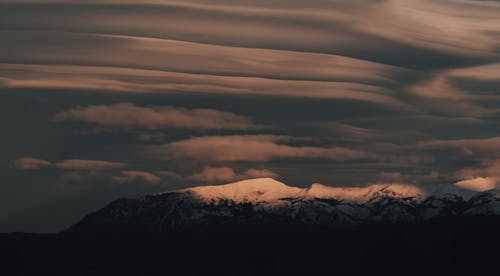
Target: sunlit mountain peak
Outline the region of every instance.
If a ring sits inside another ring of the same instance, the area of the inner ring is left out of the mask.
[[[283,183],[271,178],[260,178],[256,179],[251,179],[223,185],[201,186],[178,190],[180,192],[189,192],[205,200],[210,200],[225,199],[237,202],[259,202],[263,201],[268,202],[276,201],[283,198],[301,197],[305,194],[305,189],[287,186]]]

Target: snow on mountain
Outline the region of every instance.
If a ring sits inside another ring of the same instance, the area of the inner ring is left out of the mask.
[[[271,178],[261,178],[259,179],[255,179],[240,181],[232,184],[208,186],[201,186],[174,191],[182,193],[185,192],[191,193],[206,201],[211,201],[221,199],[231,200],[238,203],[245,202],[257,202],[278,203],[279,200],[285,198],[294,198],[304,196],[305,190],[300,188],[287,186],[283,183]]]
[[[295,198],[300,198],[305,200],[317,198],[320,199],[334,199],[339,201],[343,201],[357,203],[364,203],[381,198],[416,199],[422,199],[425,195],[423,191],[415,186],[399,184],[376,184],[365,187],[335,187],[314,183],[308,188],[290,187],[283,183],[271,178],[261,178],[257,179],[246,180],[224,185],[200,186],[172,191],[178,193],[191,193],[201,199],[208,202],[213,202],[219,200],[228,200],[239,203],[244,202],[278,204],[284,199]]]
[[[375,184],[365,187],[333,187],[320,184],[314,183],[306,191],[305,197],[310,198],[328,199],[326,198],[335,199],[341,201],[360,203],[366,203],[370,201],[382,198],[413,199],[418,200],[422,199],[425,195],[423,191],[415,186],[399,184]]]

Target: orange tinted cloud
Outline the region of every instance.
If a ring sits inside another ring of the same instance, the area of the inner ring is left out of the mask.
[[[460,181],[455,183],[455,185],[461,188],[467,189],[469,190],[481,192],[489,190],[496,189],[500,180],[499,178],[485,177],[476,177],[478,178],[469,179]]]
[[[484,160],[481,165],[473,168],[465,168],[460,170],[455,174],[457,178],[462,179],[471,179],[481,177],[489,177],[500,178],[500,160]]]
[[[167,106],[153,107],[143,107],[128,103],[119,103],[111,105],[97,105],[85,107],[79,107],[59,113],[53,117],[55,121],[80,121],[94,123],[105,127],[128,128],[155,129],[170,128],[203,129],[235,129],[237,130],[257,128],[249,118],[232,113],[209,109],[187,109]]]
[[[472,116],[476,116],[495,115],[500,109],[495,106],[487,106],[481,105],[481,101],[500,100],[496,92],[496,88],[500,82],[500,64],[496,63],[487,65],[468,67],[457,69],[444,70],[436,74],[432,77],[421,82],[412,85],[408,88],[408,92],[427,101],[439,101],[447,106],[445,112],[453,115]],[[442,104],[437,104],[435,109],[442,109]],[[467,86],[461,87],[460,83],[471,83]],[[432,106],[421,105],[425,108],[432,109]],[[495,82],[498,84],[492,87],[488,86]],[[481,90],[483,86],[487,88],[487,92]]]
[[[465,139],[445,140],[427,141],[416,144],[418,148],[429,149],[444,149],[448,148],[457,150],[464,155],[473,156],[484,159],[486,157],[497,157],[500,152],[500,137],[493,137],[489,138]]]
[[[233,136],[213,136],[197,137],[158,146],[153,146],[148,148],[148,153],[156,157],[169,159],[170,158],[189,159],[201,161],[226,162],[231,161],[268,161],[279,158],[322,158],[340,161],[355,159],[369,158],[369,155],[361,151],[340,147],[335,147],[327,148],[306,146],[302,147],[279,144],[280,141],[288,141],[290,137],[270,135],[235,135]]]
[[[157,176],[149,172],[141,171],[121,171],[122,176],[116,176],[112,178],[113,181],[119,183],[128,183],[137,181],[142,180],[147,182],[151,184],[157,185],[161,183],[161,179]]]
[[[92,160],[70,159],[72,160],[64,160],[53,164],[53,166],[61,169],[70,170],[100,170],[117,169],[126,166],[126,163],[104,161]]]
[[[232,168],[228,167],[217,167],[205,166],[201,172],[192,175],[188,177],[188,179],[207,183],[228,182],[236,181],[245,179],[260,178],[275,178],[279,176],[275,173],[266,169],[256,169],[252,168],[240,173],[235,172]]]
[[[40,169],[44,167],[51,166],[51,162],[41,159],[34,158],[30,157],[22,157],[24,158],[19,158],[15,160],[14,161],[14,167],[21,170],[36,170]]]
[[[33,65],[0,64],[0,71],[4,76],[2,86],[7,87],[86,89],[102,91],[115,91],[133,93],[159,93],[186,92],[226,94],[249,94],[267,96],[291,96],[313,98],[344,99],[362,101],[409,109],[408,105],[393,97],[390,90],[383,87],[382,83],[391,83],[390,75],[395,73],[396,69],[373,63],[335,57],[332,65],[324,65],[336,67],[335,73],[328,76],[323,76],[319,74],[315,77],[309,74],[315,70],[324,71],[317,68],[317,64],[312,64],[310,69],[298,59],[295,66],[285,59],[279,66],[284,70],[294,66],[302,68],[301,70],[294,69],[296,76],[257,74],[239,74],[235,72],[248,65],[242,64],[234,67],[234,72],[221,74],[216,72],[192,73],[111,67],[85,66]],[[309,56],[303,56],[304,60],[308,60]],[[204,65],[200,62],[196,68]]]
[[[455,1],[407,0],[385,1],[257,1],[160,1],[87,1],[83,3],[59,0],[53,2],[73,4],[44,7],[37,5],[25,5],[25,9],[9,10],[3,15],[6,27],[12,29],[13,22],[27,18],[38,28],[47,30],[59,27],[66,31],[77,31],[91,33],[134,34],[149,37],[173,38],[184,41],[194,41],[224,45],[236,45],[246,47],[267,48],[277,47],[289,49],[315,51],[363,52],[369,50],[380,50],[384,40],[426,49],[458,53],[465,55],[485,55],[494,50],[498,43],[494,32],[500,29],[498,15],[500,5],[494,1]],[[93,3],[90,8],[82,9],[81,5],[87,5]],[[35,3],[40,1],[33,0],[25,2]],[[62,12],[67,16],[56,16]]]
[[[17,158],[19,159],[14,160],[14,167],[18,169],[25,170],[36,170],[40,169],[44,167],[53,167],[65,170],[103,170],[118,169],[127,165],[124,163],[118,162],[114,162],[95,160],[71,159],[61,161],[53,163],[49,161],[41,159],[29,157]]]

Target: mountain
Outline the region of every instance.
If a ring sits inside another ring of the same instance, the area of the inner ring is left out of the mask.
[[[225,185],[196,187],[133,198],[119,199],[89,215],[66,231],[60,233],[43,235],[17,233],[0,234],[0,274],[5,275],[276,275],[361,275],[382,274],[413,275],[440,274],[444,275],[489,274],[498,257],[491,249],[500,247],[499,199],[497,191],[473,192],[451,185],[441,185],[432,190],[424,190],[410,185],[392,184],[383,185],[379,184],[361,188],[343,188],[314,184],[307,188],[291,187],[272,179],[254,179]]]
[[[272,225],[279,224],[318,225],[331,225],[335,226],[376,224],[415,223],[439,218],[473,216],[500,216],[500,197],[496,190],[481,192],[468,191],[451,186],[439,186],[432,191],[425,191],[412,185],[392,184],[376,184],[366,187],[332,187],[316,183],[307,188],[290,187],[279,181],[268,178],[262,178],[237,182],[231,184],[211,186],[201,186],[134,198],[118,199],[100,210],[90,214],[69,229],[69,233],[129,232],[134,233],[163,232],[200,226],[235,225]]]

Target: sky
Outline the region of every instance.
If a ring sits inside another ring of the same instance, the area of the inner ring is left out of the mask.
[[[463,0],[147,0],[0,0],[0,206],[0,231],[50,232],[63,230],[89,213],[120,197],[131,197],[199,185],[227,183],[250,178],[271,177],[293,186],[306,187],[313,183],[335,186],[364,186],[376,183],[401,183],[425,187],[454,182],[471,189],[500,188],[500,2]]]

